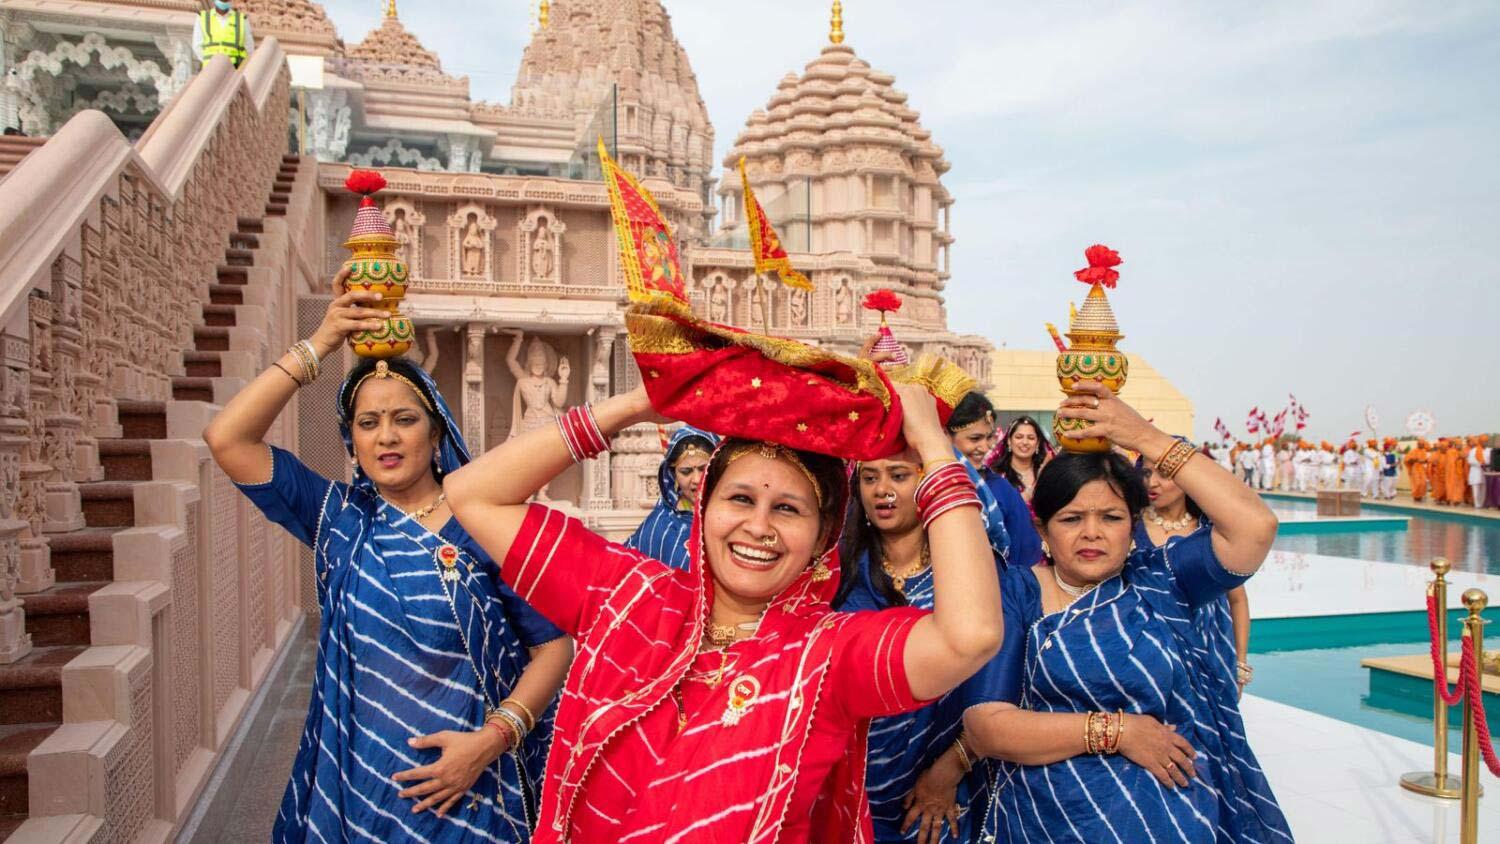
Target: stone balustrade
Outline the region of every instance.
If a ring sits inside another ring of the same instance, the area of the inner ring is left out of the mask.
[[[213,401],[174,401],[174,380],[185,376],[184,352],[191,350],[229,241],[241,220],[261,217],[288,142],[289,76],[281,46],[268,38],[238,72],[223,58],[210,61],[134,146],[98,111],[80,112],[0,183],[0,492],[0,665],[22,659],[31,648],[24,621],[25,595],[53,585],[52,544],[86,526],[79,488],[104,479],[99,442],[127,437],[150,438],[150,477],[129,487],[134,518],[112,534],[112,580],[88,597],[89,647],[62,668],[62,723],[28,757],[30,818],[18,833],[27,841],[166,840],[176,833],[278,652],[301,618],[292,541],[256,515],[210,458],[200,432],[216,408],[289,342],[296,291],[307,286],[310,261],[302,251],[314,187],[311,168],[283,217],[267,217],[216,378],[206,379]],[[165,432],[134,433],[123,420],[143,406],[155,407],[165,419]],[[286,414],[270,438],[295,443],[295,414]]]

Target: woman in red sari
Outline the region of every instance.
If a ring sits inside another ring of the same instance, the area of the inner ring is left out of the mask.
[[[505,580],[538,611],[579,641],[579,653],[560,701],[535,841],[623,844],[869,842],[870,821],[862,784],[868,719],[912,710],[956,687],[997,651],[1002,633],[998,582],[972,484],[954,458],[931,394],[904,384],[886,398],[900,431],[870,432],[870,444],[840,442],[840,452],[885,451],[900,438],[927,464],[923,490],[938,611],[902,609],[856,615],[833,613],[828,604],[838,585],[836,549],[849,489],[844,464],[834,457],[743,438],[726,439],[710,463],[695,510],[689,571],[677,570],[592,533],[580,522],[526,500],[569,465],[603,451],[609,437],[633,424],[660,419],[644,389],[569,411],[558,424],[508,441],[444,481],[454,513],[501,566]],[[766,411],[726,417],[731,434],[756,427],[793,446],[817,442],[807,422],[794,422],[801,386],[812,382],[809,373],[786,367],[765,376]],[[834,407],[852,421],[861,412]]]

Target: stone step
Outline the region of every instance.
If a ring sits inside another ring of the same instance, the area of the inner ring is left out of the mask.
[[[204,325],[215,327],[230,327],[236,325],[236,306],[231,304],[214,304],[210,303],[202,306],[204,321]]]
[[[90,527],[121,528],[132,527],[135,523],[134,490],[135,482],[123,481],[103,481],[78,485],[85,523]]]
[[[229,329],[225,327],[203,326],[196,326],[194,330],[194,347],[200,351],[229,351]]]
[[[0,723],[8,725],[31,723],[60,723],[62,719],[62,700],[61,679],[63,667],[85,650],[84,646],[35,647],[29,655],[14,663],[0,666]]]
[[[271,217],[282,217],[286,216],[287,206],[283,205],[268,204],[265,209],[266,216]]]
[[[294,175],[289,176],[281,173],[273,184],[273,194],[285,194],[289,195],[294,186]]]
[[[299,154],[289,153],[284,153],[281,160],[283,164],[296,164],[300,162],[301,157]]]
[[[213,383],[211,378],[178,376],[172,378],[173,399],[179,401],[199,401],[212,403],[213,399]]]
[[[117,405],[117,419],[122,428],[122,437],[129,439],[164,439],[167,435],[165,402],[156,401],[118,400]]]
[[[254,265],[254,251],[247,249],[231,248],[225,250],[226,264],[232,267],[248,267]]]
[[[218,283],[232,285],[246,285],[248,281],[248,269],[243,266],[237,266],[219,265],[216,271]]]
[[[242,233],[247,233],[258,234],[264,232],[264,226],[262,218],[248,217],[237,217],[237,230]]]
[[[222,375],[222,363],[218,352],[187,350],[183,352],[186,375],[193,377],[218,377]]]
[[[25,595],[26,630],[31,635],[33,647],[84,646],[90,645],[89,595],[108,584],[104,582],[58,583],[44,592]]]
[[[243,285],[216,284],[210,284],[210,304],[215,305],[236,305],[243,304]]]
[[[113,539],[116,529],[97,527],[89,527],[68,533],[50,535],[51,564],[58,582],[96,582],[113,580]]]
[[[259,247],[259,238],[258,234],[240,232],[230,233],[229,242],[231,248],[235,248],[254,249]]]
[[[100,439],[98,443],[99,458],[105,473],[105,481],[148,481],[152,479],[152,471],[150,439]]]
[[[0,728],[0,822],[11,824],[18,816],[20,821],[24,821],[28,810],[28,776],[26,764],[28,755],[58,727],[60,723],[29,723]],[[20,823],[14,822],[12,829]]]

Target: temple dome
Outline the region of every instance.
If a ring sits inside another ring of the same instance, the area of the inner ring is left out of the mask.
[[[383,65],[395,65],[422,68],[441,73],[442,69],[437,54],[426,49],[415,36],[400,22],[392,3],[380,26],[371,32],[356,46],[348,50],[347,54],[350,59]]]

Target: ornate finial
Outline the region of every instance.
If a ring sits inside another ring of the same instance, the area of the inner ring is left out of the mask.
[[[539,29],[545,29],[549,25],[550,15],[550,0],[541,0],[538,11],[538,25]]]
[[[843,21],[843,9],[841,0],[834,0],[832,7],[832,13],[830,37],[831,43],[836,45],[842,44],[844,40]]]
[[[386,0],[385,18],[398,18],[397,9],[397,4],[396,0]]]

